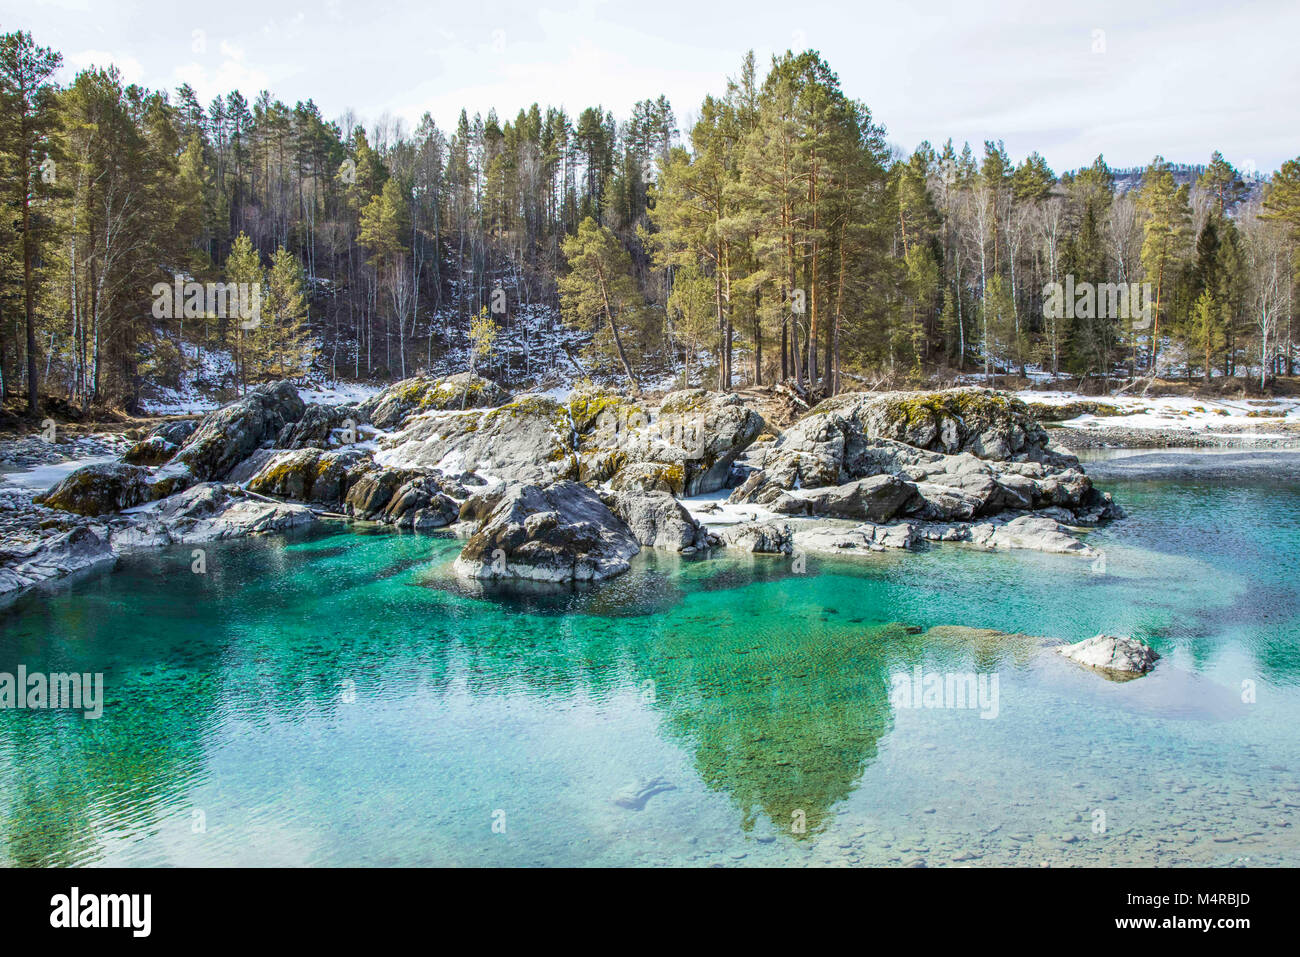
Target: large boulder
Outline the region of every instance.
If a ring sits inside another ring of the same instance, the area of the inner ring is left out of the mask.
[[[727,527],[720,530],[722,540],[728,548],[746,552],[780,554],[790,554],[793,549],[793,532],[790,524],[774,521],[754,521]]]
[[[559,481],[544,488],[520,483],[511,484],[471,537],[453,566],[458,574],[470,578],[491,579],[518,578],[552,582],[595,581],[625,572],[640,546],[629,528],[587,487],[571,481]]]
[[[435,476],[423,475],[411,479],[399,486],[392,494],[387,504],[376,517],[380,522],[418,531],[443,527],[457,520],[459,512],[459,504],[444,492],[442,483]]]
[[[794,536],[794,547],[798,551],[840,554],[858,551],[882,551],[886,549],[914,549],[924,540],[920,528],[916,523],[907,522],[885,525],[867,522],[847,530],[840,528],[817,527],[797,531]]]
[[[1110,677],[1122,680],[1138,677],[1150,671],[1160,656],[1147,645],[1131,637],[1100,634],[1093,637],[1058,649],[1061,654],[1078,663],[1100,671]]]
[[[914,447],[951,455],[968,452],[983,459],[999,461],[1015,459],[1041,461],[1048,459],[1077,463],[1072,457],[1049,451],[1050,440],[1046,431],[1035,421],[1022,401],[1012,396],[986,389],[955,389],[938,392],[892,393],[868,397],[838,397],[818,406],[839,409],[858,426],[867,438],[893,439]]]
[[[129,464],[148,466],[157,466],[166,463],[178,452],[182,444],[198,428],[198,421],[191,419],[167,421],[160,423],[152,428],[123,454],[123,461]]]
[[[197,485],[155,503],[140,515],[138,521],[113,532],[112,543],[115,548],[131,548],[176,543],[198,543],[270,533],[277,533],[310,526],[318,521],[313,512],[303,505],[272,501],[249,493],[237,486],[212,482]]]
[[[689,497],[718,490],[726,485],[733,463],[755,440],[764,428],[764,420],[758,412],[746,406],[738,395],[697,389],[669,393],[643,428],[629,430],[621,446],[629,463],[638,463],[643,475],[645,464],[680,469],[680,484],[671,476],[665,481],[675,493]]]
[[[737,396],[696,390],[670,394],[659,408],[644,408],[614,393],[578,392],[562,403],[542,395],[524,395],[498,407],[482,410],[426,412],[408,420],[402,429],[380,439],[376,460],[380,465],[455,475],[471,471],[485,480],[544,485],[566,478],[592,483],[609,481],[615,490],[656,490],[689,496],[723,487],[733,463],[763,429],[762,416],[744,406]]]
[[[288,381],[257,388],[241,399],[207,415],[192,435],[186,440],[177,457],[201,481],[224,478],[239,463],[265,442],[274,440],[284,427],[302,417],[305,406],[296,389]]]
[[[356,431],[359,419],[356,409],[350,406],[333,406],[311,403],[306,406],[302,415],[298,420],[287,424],[279,431],[275,443],[276,447],[282,449],[296,449],[309,448],[324,449],[342,444],[346,441],[356,442]],[[344,434],[350,429],[354,432],[350,437]]]
[[[246,487],[252,492],[317,504],[336,509],[342,506],[352,484],[369,464],[369,455],[363,451],[351,448],[326,451],[311,447],[293,450],[275,451],[265,457],[260,467],[246,482]]]
[[[578,476],[574,433],[567,408],[554,400],[544,396],[526,395],[502,406],[486,410],[430,412],[413,419],[400,431],[380,439],[375,461],[383,467],[424,472],[437,471],[450,476],[472,471],[490,480],[545,485],[560,479]]]
[[[825,515],[875,523],[884,522],[907,510],[919,497],[915,486],[893,475],[876,475],[840,485],[784,493],[771,507],[774,512],[792,515]]]
[[[405,423],[411,416],[432,411],[479,409],[500,406],[509,401],[511,395],[495,383],[472,373],[466,372],[444,378],[418,376],[403,380],[388,387],[358,405],[356,410],[361,420],[385,430],[392,429]]]
[[[381,467],[368,469],[357,477],[348,490],[345,500],[345,511],[351,517],[365,521],[377,521],[388,507],[398,489],[426,474],[418,470]]]
[[[671,495],[665,492],[607,492],[600,497],[614,514],[626,524],[640,545],[682,551],[694,551],[706,545],[706,533],[685,508]]]
[[[15,548],[0,549],[0,596],[8,596],[37,583],[61,577],[89,568],[114,562],[116,557],[109,544],[97,531],[82,526]]]
[[[913,485],[917,496],[900,507],[904,513],[935,522],[969,521],[1010,511],[1060,507],[1071,511],[1079,524],[1095,524],[1123,514],[1108,496],[1095,489],[1072,455],[1049,447],[1048,436],[1015,398],[984,390],[954,390],[928,393],[846,394],[824,402],[754,458],[757,467],[732,494],[731,502],[764,505],[789,514],[820,511],[830,515],[829,504],[855,500],[858,479],[889,475]]]
[[[1096,557],[1100,552],[1069,534],[1069,529],[1048,516],[1024,515],[1003,524],[984,524],[972,526],[969,531],[969,542],[991,549],[1025,549],[1084,557]]]
[[[150,500],[150,471],[144,467],[122,463],[102,463],[82,467],[68,475],[35,501],[47,507],[85,516],[97,516],[116,512],[137,506]]]

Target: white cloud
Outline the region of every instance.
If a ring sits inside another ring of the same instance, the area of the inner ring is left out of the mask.
[[[92,66],[105,69],[111,66],[117,67],[125,84],[141,83],[145,75],[144,68],[138,59],[129,55],[101,50],[90,49],[64,54],[64,69],[68,82],[77,74]]]
[[[155,88],[190,82],[205,100],[236,87],[251,99],[263,87],[287,103],[313,98],[328,117],[350,109],[371,120],[387,111],[414,124],[427,109],[443,129],[454,126],[461,108],[509,119],[533,102],[576,110],[599,104],[623,118],[637,99],[667,95],[683,125],[707,93],[721,94],[748,49],[756,50],[759,71],[764,73],[771,53],[805,40],[838,72],[847,95],[865,101],[892,141],[909,150],[922,139],[968,141],[979,151],[985,139],[1003,139],[1014,159],[1039,149],[1058,172],[1085,164],[1101,151],[1114,166],[1145,163],[1158,152],[1175,161],[1203,162],[1215,148],[1237,162],[1250,156],[1267,171],[1300,152],[1300,63],[1292,49],[1300,27],[1300,5],[1293,0],[1262,0],[1227,6],[1213,0],[1105,0],[1049,8],[1034,0],[1002,0],[978,5],[954,0],[928,0],[921,13],[903,5],[846,4],[841,0],[656,0],[650,7],[596,0],[499,0],[431,5],[423,0],[328,0],[309,7],[300,0],[229,0],[185,15],[167,0],[120,0],[68,15],[82,0],[46,0],[21,12],[39,42],[64,51],[71,66],[115,61],[127,78]],[[1105,53],[1093,53],[1094,30],[1105,30]],[[192,49],[194,30],[204,31],[204,49]]]

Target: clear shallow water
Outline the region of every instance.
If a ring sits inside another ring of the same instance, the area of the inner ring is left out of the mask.
[[[193,574],[189,547],[136,555],[103,573],[24,597],[0,613],[0,671],[103,671],[107,704],[99,721],[66,712],[0,711],[0,864],[528,865],[705,864],[1300,864],[1300,782],[1300,492],[1289,480],[1253,474],[1240,481],[1107,482],[1132,517],[1090,536],[1106,555],[1104,572],[1086,559],[941,546],[920,554],[808,561],[804,574],[777,556],[689,561],[646,554],[628,575],[584,593],[474,593],[445,573],[460,545],[443,537],[337,531],[307,540],[255,540],[207,547],[207,575]],[[1044,650],[1038,639],[983,636],[971,627],[1072,641],[1103,631],[1140,635],[1165,655],[1151,676],[1113,684]],[[909,708],[891,692],[892,676],[972,673],[998,679],[996,718],[971,708]]]

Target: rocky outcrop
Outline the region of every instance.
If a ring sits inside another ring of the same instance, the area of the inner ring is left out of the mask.
[[[793,551],[793,532],[790,524],[774,521],[754,521],[720,529],[720,536],[727,548],[756,553],[787,554]]]
[[[607,492],[600,497],[613,513],[626,524],[640,545],[690,553],[707,545],[707,534],[684,507],[671,495],[665,492]]]
[[[492,480],[544,485],[560,479],[577,477],[577,465],[573,430],[566,408],[548,397],[527,395],[494,409],[463,412],[431,412],[410,421],[401,431],[380,439],[375,461],[383,467],[424,472],[437,471],[448,476],[470,471]]]
[[[925,541],[966,543],[988,549],[1022,549],[1095,558],[1100,552],[1073,536],[1068,528],[1049,516],[1023,515],[1009,520],[975,524],[905,521],[888,524],[863,523],[848,529],[829,523],[819,523],[796,532],[794,539],[796,549],[827,553],[919,548]]]
[[[519,483],[511,484],[471,537],[453,565],[457,573],[468,578],[493,579],[519,578],[550,582],[587,582],[600,580],[625,572],[640,546],[630,530],[589,488],[572,481],[560,481],[544,487]]]
[[[1138,677],[1150,671],[1160,656],[1147,645],[1131,637],[1100,634],[1093,637],[1058,649],[1060,653],[1071,660],[1099,671],[1109,677],[1124,680]]]
[[[116,512],[137,506],[153,498],[150,492],[151,473],[147,468],[123,463],[103,463],[82,467],[68,475],[35,501],[47,507],[85,516],[97,516]]]
[[[425,473],[413,470],[388,468],[370,468],[359,475],[348,490],[344,505],[346,513],[350,516],[365,521],[378,520],[388,506],[397,491],[411,481],[422,477]]]
[[[838,412],[851,422],[869,439],[891,439],[916,448],[953,455],[965,452],[986,460],[1046,461],[1055,464],[1077,464],[1073,457],[1049,450],[1049,435],[1032,417],[1024,403],[1015,397],[989,390],[973,389],[956,389],[938,392],[904,392],[865,397],[851,395],[838,397],[820,405],[813,412]]]
[[[795,551],[800,551],[839,554],[857,551],[883,551],[887,549],[913,549],[923,541],[922,527],[915,523],[907,522],[885,525],[866,522],[850,529],[820,527],[797,531],[793,539]]]
[[[383,523],[415,530],[426,530],[445,527],[458,519],[459,504],[445,492],[441,481],[433,476],[422,475],[411,478],[397,487],[392,493],[387,503],[380,511],[370,513],[374,519]]]
[[[1067,528],[1051,518],[1031,515],[1025,515],[1002,524],[983,524],[972,526],[966,539],[976,545],[991,549],[1027,549],[1050,553],[1069,554],[1085,557],[1094,557],[1099,554],[1097,550],[1072,536]]]
[[[282,426],[275,441],[275,448],[293,450],[307,448],[325,449],[335,446],[352,443],[358,440],[358,414],[355,408],[348,406],[330,406],[313,403],[307,404],[300,419]]]
[[[764,427],[762,417],[744,406],[737,396],[696,390],[670,394],[659,408],[643,408],[623,398],[599,392],[576,393],[563,403],[540,395],[524,395],[498,407],[483,410],[427,412],[408,420],[402,429],[380,439],[376,461],[383,466],[454,475],[470,472],[486,480],[544,485],[566,478],[594,484],[608,481],[617,491],[661,491],[690,496],[723,487],[733,463]]]
[[[334,510],[341,508],[352,485],[370,465],[368,453],[353,448],[325,451],[313,447],[273,452],[261,458],[262,464],[245,483],[250,491],[319,505]]]
[[[700,390],[683,390],[666,395],[659,408],[623,424],[622,430],[612,437],[597,429],[593,446],[616,447],[623,461],[612,475],[611,486],[620,489],[665,490],[687,498],[724,488],[734,462],[756,439],[765,425],[761,415],[744,404],[738,395]]]
[[[784,493],[770,506],[774,512],[791,515],[823,515],[881,523],[909,510],[919,497],[916,486],[892,475],[876,475],[839,485]]]
[[[183,442],[194,432],[198,425],[197,420],[177,420],[164,422],[152,428],[123,454],[122,460],[129,464],[148,466],[157,466],[166,463],[178,452]]]
[[[732,493],[731,502],[764,505],[786,514],[821,514],[881,521],[900,515],[931,522],[967,522],[1011,512],[1060,507],[1070,513],[1074,525],[1094,525],[1123,514],[1107,495],[1095,489],[1072,455],[1050,447],[1046,433],[1016,399],[984,390],[954,390],[935,393],[894,393],[878,396],[851,394],[826,401],[756,456],[758,468]],[[860,480],[886,476],[903,483],[872,486],[883,493],[894,490],[901,499],[891,513],[892,496],[886,494],[873,515],[858,510],[863,490]]]
[[[458,518],[460,522],[480,523],[488,516],[501,500],[510,487],[505,483],[497,483],[483,487],[473,492],[461,503]]]
[[[307,506],[275,501],[251,494],[237,486],[212,482],[200,484],[155,503],[131,524],[114,529],[111,538],[112,547],[119,549],[145,547],[176,543],[199,543],[271,533],[279,533],[312,525],[319,521]]]
[[[0,549],[0,597],[7,597],[35,584],[63,577],[78,571],[114,562],[116,557],[109,544],[98,532],[86,527],[77,527],[48,538],[15,547]]]
[[[614,469],[608,484],[612,490],[623,492],[663,493],[681,495],[686,485],[686,467],[680,463],[668,464],[645,462],[633,462]]]
[[[199,481],[222,478],[263,443],[274,440],[285,426],[301,418],[306,407],[291,383],[282,382],[256,389],[241,399],[207,415],[181,448],[176,460],[186,465]]]
[[[469,372],[443,378],[419,376],[403,380],[388,387],[379,393],[359,404],[356,409],[361,421],[370,423],[380,429],[388,430],[400,426],[413,415],[434,411],[480,409],[501,406],[510,400],[510,394],[493,382]]]

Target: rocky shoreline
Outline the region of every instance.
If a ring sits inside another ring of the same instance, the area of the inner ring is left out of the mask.
[[[1103,426],[1080,427],[1048,425],[1054,439],[1076,451],[1106,449],[1220,448],[1248,450],[1300,449],[1300,430],[1290,423],[1280,423],[1261,433],[1253,429],[1218,430],[1135,427],[1107,424]]]
[[[264,386],[199,420],[159,423],[114,460],[80,468],[34,498],[11,488],[0,499],[0,594],[15,594],[28,586],[114,559],[122,551],[173,543],[192,543],[301,528],[332,517],[423,531],[449,528],[467,541],[453,568],[461,577],[562,583],[598,581],[623,573],[641,548],[664,548],[690,555],[726,548],[779,555],[864,553],[957,541],[984,548],[1024,548],[1088,557],[1096,552],[1076,536],[1083,530],[1124,516],[1119,506],[1094,486],[1073,454],[1056,446],[1017,398],[987,390],[841,395],[820,404],[784,430],[775,429],[738,395],[687,389],[648,403],[605,392],[575,392],[563,401],[537,394],[511,395],[493,382],[466,373],[441,379],[408,378],[355,405],[306,404],[289,382]],[[727,496],[726,502],[700,503],[699,495]]]

